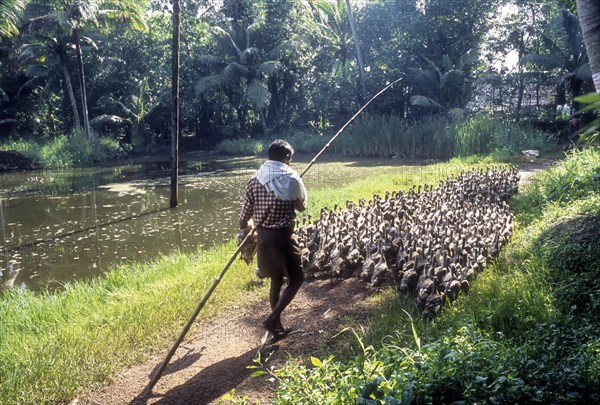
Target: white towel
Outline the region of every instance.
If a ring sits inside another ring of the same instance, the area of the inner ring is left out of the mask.
[[[306,201],[306,190],[302,180],[298,173],[286,164],[278,161],[268,160],[261,165],[256,174],[256,177],[261,184],[264,185],[269,192],[274,192],[277,198],[286,201],[293,201],[299,199]]]

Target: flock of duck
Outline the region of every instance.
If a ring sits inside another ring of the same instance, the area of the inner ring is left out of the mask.
[[[304,269],[319,278],[341,278],[358,277],[376,287],[386,284],[396,285],[401,293],[414,295],[425,314],[436,312],[446,299],[454,300],[461,291],[466,292],[475,276],[493,259],[508,240],[513,230],[513,218],[506,202],[511,195],[517,192],[519,176],[515,168],[496,168],[462,173],[457,177],[442,182],[436,188],[426,185],[412,188],[407,192],[386,192],[384,196],[375,194],[368,202],[364,197],[356,203],[348,201],[345,208],[322,209],[319,218],[314,220],[309,216],[296,226],[295,233],[302,251]]]

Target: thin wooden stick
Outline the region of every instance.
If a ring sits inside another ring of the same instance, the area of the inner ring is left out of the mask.
[[[244,246],[254,233],[256,229],[255,226],[248,234],[233,254],[227,263],[216,278],[210,288],[199,303],[193,314],[184,327],[180,335],[172,347],[154,376],[145,390],[149,392],[151,391],[162,375],[170,360],[185,337],[199,313],[206,303],[221,280],[224,275]]]

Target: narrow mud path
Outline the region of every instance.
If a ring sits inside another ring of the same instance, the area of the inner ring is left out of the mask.
[[[210,324],[201,324],[192,338],[182,344],[173,357],[169,365],[151,393],[145,392],[145,388],[164,358],[166,352],[156,354],[146,361],[122,371],[111,384],[99,391],[90,393],[87,397],[78,399],[73,403],[89,405],[154,404],[216,404],[222,396],[235,388],[236,395],[246,395],[254,404],[258,399],[262,404],[273,397],[274,385],[267,377],[251,377],[253,370],[247,368],[255,358],[263,332],[261,322],[268,314],[268,302],[255,302],[247,308],[232,309],[226,318]],[[269,366],[282,366],[289,354],[306,356],[317,353],[333,342],[331,338],[343,329],[344,319],[352,319],[356,322],[365,317],[365,297],[374,290],[356,278],[342,281],[316,280],[306,282],[283,315],[284,324],[304,331],[287,337],[270,348],[272,355],[269,360]]]

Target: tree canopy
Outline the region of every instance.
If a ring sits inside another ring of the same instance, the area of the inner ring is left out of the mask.
[[[369,108],[371,113],[393,115],[408,120],[460,111],[463,115],[483,110],[518,118],[530,110],[555,112],[557,104],[573,104],[573,99],[593,87],[575,1],[546,1],[534,4],[517,0],[502,3],[498,0],[374,0],[366,2],[311,0],[190,0],[181,2],[181,127],[185,148],[207,148],[228,137],[259,137],[266,133],[296,129],[326,130],[337,126],[360,107],[362,93],[373,94],[394,80],[403,79]],[[0,24],[0,121],[1,137],[45,138],[82,128],[93,139],[94,134],[110,136],[144,151],[169,142],[169,103],[166,97],[170,88],[171,5],[163,1],[136,2],[123,0],[40,1],[0,0],[3,18]],[[359,66],[357,49],[364,63]]]

